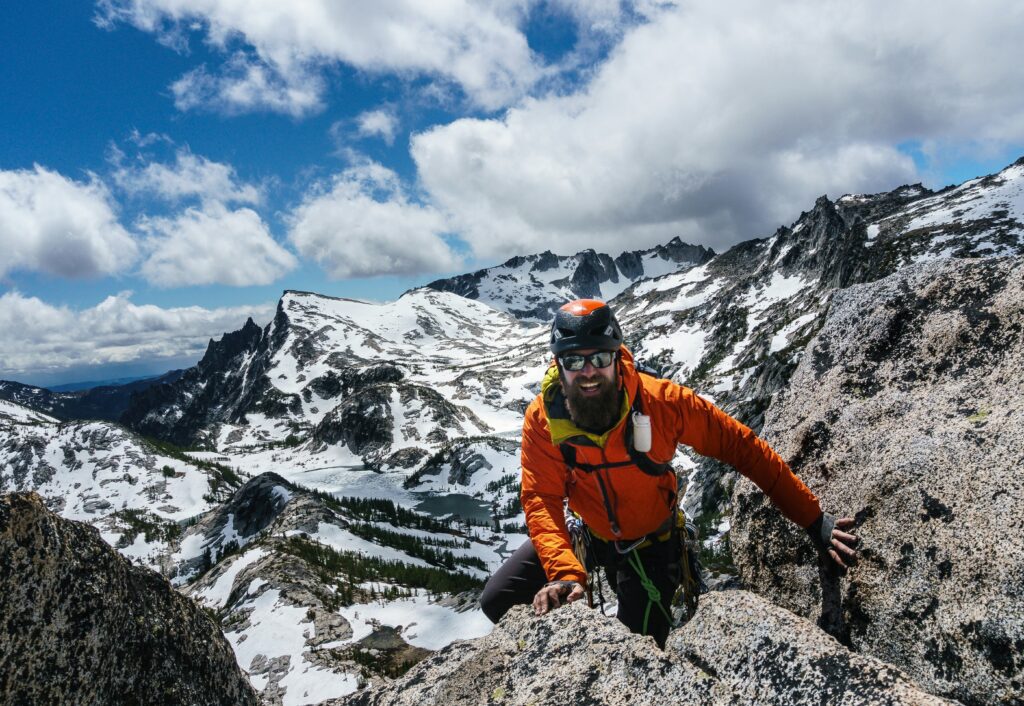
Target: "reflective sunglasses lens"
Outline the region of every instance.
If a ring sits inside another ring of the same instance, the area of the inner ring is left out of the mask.
[[[575,372],[584,369],[586,360],[585,357],[581,355],[566,355],[561,357],[562,366],[567,370]]]
[[[569,371],[577,372],[583,369],[588,361],[595,368],[606,368],[613,362],[615,354],[609,351],[599,351],[586,356],[575,354],[565,355],[560,358],[563,368]]]

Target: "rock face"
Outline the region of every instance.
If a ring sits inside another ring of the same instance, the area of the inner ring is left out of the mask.
[[[157,573],[131,565],[101,540],[95,528],[64,520],[45,509],[40,497],[32,494],[9,494],[0,499],[0,619],[0,701],[7,703],[107,703],[256,704],[256,695],[237,665],[231,649],[216,624],[194,603],[174,591]]]
[[[672,635],[663,653],[650,638],[631,634],[619,622],[577,602],[537,619],[527,606],[514,607],[488,637],[457,643],[428,658],[396,682],[327,703],[354,706],[411,706],[426,703],[454,706],[485,704],[652,704],[817,705],[821,703],[911,705],[950,703],[921,691],[898,670],[873,659],[855,655],[812,624],[747,592],[718,592],[705,597],[693,621]]]
[[[821,623],[857,650],[900,666],[929,690],[972,704],[1024,703],[1024,538],[1020,531],[1024,508],[1024,404],[1019,385],[1024,376],[1024,259],[1016,258],[973,261],[950,260],[911,268],[873,284],[856,286],[837,294],[825,324],[805,354],[788,387],[768,411],[764,435],[819,496],[825,509],[857,517],[863,558],[845,579],[819,575],[817,557],[802,534],[790,527],[746,480],[736,486],[732,536],[734,558],[745,583],[775,602]]]
[[[181,446],[210,444],[209,427],[215,423],[243,418],[246,410],[281,414],[282,410],[295,409],[298,399],[267,391],[269,384],[265,375],[267,360],[266,352],[272,338],[271,327],[263,330],[249,318],[241,330],[225,334],[220,341],[211,340],[204,356],[197,365],[184,372],[178,379],[146,388],[133,396],[120,421],[139,433],[166,440]],[[283,316],[279,310],[275,321]]]
[[[450,435],[463,435],[491,431],[469,409],[453,404],[429,387],[402,383],[389,383],[364,388],[344,399],[313,429],[312,438],[317,443],[328,446],[343,445],[362,458],[367,466],[378,467],[381,461],[389,455],[396,440],[394,430],[400,430],[404,439],[421,442],[425,445],[446,442]]]
[[[758,704],[942,704],[950,702],[921,691],[899,670],[878,660],[853,653],[811,623],[751,593],[744,591],[721,591],[706,595],[693,619],[684,628],[670,635],[665,651],[685,656],[728,685],[735,693],[739,702]]]

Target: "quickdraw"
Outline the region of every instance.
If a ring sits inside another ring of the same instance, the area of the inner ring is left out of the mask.
[[[676,525],[681,547],[681,581],[672,601],[672,605],[681,609],[682,616],[678,624],[684,624],[696,613],[700,595],[708,591],[708,587],[704,581],[702,567],[699,560],[699,538],[697,528],[694,524],[688,521],[685,514],[682,510],[677,510]]]

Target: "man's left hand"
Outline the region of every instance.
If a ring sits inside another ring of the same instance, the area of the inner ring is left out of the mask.
[[[827,513],[823,514],[810,526],[806,530],[815,545],[823,554],[827,554],[836,565],[845,571],[856,559],[857,553],[853,546],[859,541],[858,537],[845,531],[855,524],[854,518],[847,517],[838,519]]]
[[[828,554],[836,564],[845,569],[856,560],[857,553],[853,546],[859,541],[858,537],[843,530],[852,528],[855,522],[854,518],[847,517],[835,520],[835,524],[831,534],[831,546],[828,550]]]

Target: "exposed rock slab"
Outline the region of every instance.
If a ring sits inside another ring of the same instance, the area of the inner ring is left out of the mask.
[[[738,703],[804,705],[889,705],[921,706],[953,703],[922,691],[901,671],[881,661],[853,653],[810,622],[747,591],[722,591],[706,595],[693,619],[685,627],[671,634],[665,652],[678,654],[700,665],[734,690]]]
[[[889,706],[928,706],[953,703],[920,690],[901,670],[872,658],[854,654],[812,623],[747,591],[724,591],[706,595],[693,621],[671,635],[665,652],[658,649],[652,639],[629,633],[618,621],[577,603],[537,619],[527,606],[514,607],[489,636],[453,644],[425,660],[399,680],[322,705],[387,706],[489,704],[731,704],[737,706],[817,706],[821,704],[881,704]]]
[[[359,692],[346,698],[325,703],[353,706],[419,706],[430,703],[451,706],[490,704],[730,704],[730,691],[701,669],[660,651],[652,639],[632,634],[617,621],[577,603],[537,619],[526,605],[513,608],[490,635],[476,640],[456,642],[420,663],[401,679],[384,686]]]
[[[257,704],[256,695],[235,662],[233,652],[216,624],[194,603],[174,591],[157,573],[132,565],[102,541],[96,528],[64,520],[46,509],[38,494],[11,494],[0,499],[0,661],[0,703],[142,704],[149,703],[212,704]]]
[[[809,347],[787,389],[769,410],[763,436],[789,461],[832,512],[857,516],[863,558],[846,579],[820,578],[817,558],[806,539],[783,519],[746,480],[735,488],[732,539],[735,560],[745,583],[773,601],[821,622],[855,649],[902,667],[927,690],[975,704],[1024,703],[1024,397],[1019,391],[1024,375],[1024,260],[1013,258],[972,261],[951,260],[913,267],[878,282],[837,292],[826,323]]]

